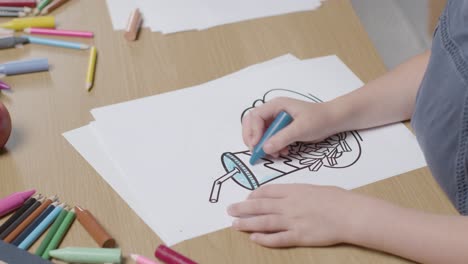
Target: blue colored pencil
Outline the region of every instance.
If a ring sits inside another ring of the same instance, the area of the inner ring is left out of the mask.
[[[35,229],[55,208],[56,204],[51,204],[32,222],[13,240],[11,244],[17,246]]]
[[[58,216],[62,211],[65,204],[60,204],[62,205],[57,206],[32,232],[20,243],[18,247],[25,250],[28,250],[31,245],[40,237]]]
[[[89,49],[90,46],[82,43],[71,42],[58,40],[46,38],[41,38],[24,35],[23,36],[23,37],[28,38],[30,43],[43,45],[59,47],[73,49],[78,49],[82,50],[85,49]]]

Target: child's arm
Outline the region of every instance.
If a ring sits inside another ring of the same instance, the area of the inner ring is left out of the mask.
[[[468,218],[461,216],[444,216],[425,213],[410,209],[398,207],[387,202],[334,187],[303,184],[276,184],[263,186],[252,193],[246,201],[228,207],[228,214],[239,218],[233,222],[233,228],[241,231],[252,232],[251,239],[255,242],[268,247],[315,246],[324,246],[342,243],[349,243],[383,251],[422,263],[468,263]]]
[[[333,108],[339,108],[341,126],[338,130],[344,131],[374,127],[391,123],[402,121],[411,118],[414,110],[416,95],[427,67],[430,55],[429,51],[419,55],[400,65],[393,70],[379,78],[370,82],[359,89],[353,92],[338,98],[330,102]]]
[[[243,120],[243,136],[245,144],[251,148],[257,143],[270,123],[280,111],[286,111],[295,118],[291,124],[268,140],[264,146],[264,151],[271,155],[276,156],[290,144],[296,141],[314,142],[336,133],[351,130],[368,128],[409,119],[413,112],[416,94],[428,64],[430,52],[426,52],[409,60],[383,76],[348,94],[340,97],[330,102],[320,104],[308,103],[297,100],[282,98],[275,99],[251,111]]]
[[[430,214],[411,209],[403,208],[378,200],[369,203],[369,208],[356,213],[356,219],[354,219],[354,225],[346,240],[346,242],[387,252],[423,263],[468,263],[468,218],[463,216],[449,216]]]

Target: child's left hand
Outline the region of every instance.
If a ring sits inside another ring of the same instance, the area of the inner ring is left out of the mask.
[[[350,234],[356,214],[361,210],[355,210],[358,204],[361,209],[370,209],[361,207],[369,204],[364,201],[370,199],[340,188],[327,186],[318,186],[307,184],[273,184],[264,186],[252,192],[246,201],[231,205],[228,209],[228,214],[234,217],[240,217],[233,222],[233,228],[240,231],[252,232],[250,239],[259,244],[268,247],[315,246],[325,246],[345,242]]]

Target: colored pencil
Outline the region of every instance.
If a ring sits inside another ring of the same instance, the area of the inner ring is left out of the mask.
[[[51,3],[51,0],[43,0],[41,1],[40,1],[38,5],[37,6],[37,7],[34,12],[34,15],[39,15],[42,10]]]
[[[39,35],[61,36],[66,37],[91,38],[95,37],[93,32],[85,31],[68,30],[64,30],[40,28],[28,28],[24,30],[25,33]]]
[[[19,7],[36,7],[37,3],[36,0],[0,0],[0,6]]]
[[[131,258],[134,260],[136,264],[157,264],[160,262],[154,261],[152,260],[143,256],[135,254],[131,254]]]
[[[4,239],[5,242],[10,243],[24,230],[25,230],[27,226],[33,222],[51,203],[57,200],[57,196],[54,196],[47,199],[33,212],[14,230]]]
[[[12,30],[0,28],[0,37],[10,37],[14,35],[14,31]]]
[[[86,81],[86,88],[89,92],[93,86],[95,74],[97,58],[97,51],[96,47],[92,47],[90,53],[89,61],[88,66]]]
[[[49,214],[47,216],[26,238],[20,243],[18,247],[25,250],[28,250],[29,248],[42,234],[52,223],[60,214],[62,212],[65,205],[66,204],[62,203],[54,208],[54,210]]]
[[[55,234],[68,213],[68,211],[66,207],[59,213],[59,214],[50,228],[47,234],[43,240],[42,241],[40,245],[35,252],[35,255],[40,256],[44,255],[45,250],[49,244]]]
[[[42,197],[39,199],[29,208],[20,216],[5,230],[0,234],[0,239],[4,239],[14,230],[30,215],[41,205],[44,200],[44,198]]]
[[[8,11],[21,12],[28,13],[32,11],[32,9],[28,7],[14,7],[4,6],[0,6],[0,11]]]
[[[52,238],[50,242],[46,248],[42,256],[43,259],[50,259],[50,257],[49,252],[57,248],[66,234],[72,224],[76,216],[73,208],[71,211],[69,211],[61,224]]]
[[[19,217],[37,201],[36,197],[37,198],[41,197],[38,195],[37,195],[30,198],[12,215],[0,226],[0,233],[1,233],[5,230]],[[0,80],[0,88],[2,82]]]
[[[70,0],[54,0],[53,2],[46,7],[41,11],[41,15],[46,15],[55,10]]]
[[[8,195],[8,196],[1,199],[0,200],[0,217],[1,217],[8,214],[13,211],[22,206],[24,202],[32,196],[35,192],[35,190],[28,190],[30,191],[18,192]]]
[[[58,202],[55,202],[51,204],[32,222],[15,238],[11,244],[18,246],[35,228],[53,211],[58,204]]]
[[[85,49],[89,49],[89,46],[85,44],[80,43],[70,42],[52,39],[33,37],[24,35],[24,37],[27,37],[32,44],[37,44],[42,45],[59,47],[63,48],[78,49],[82,50]]]
[[[2,81],[0,81],[0,90],[10,90],[11,88],[8,84]],[[1,230],[0,232],[1,234]]]
[[[22,12],[6,11],[0,10],[0,17],[25,17],[26,15],[26,13]]]

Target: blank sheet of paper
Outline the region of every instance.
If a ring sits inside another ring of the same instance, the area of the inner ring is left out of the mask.
[[[288,61],[261,67],[253,66],[234,74],[194,87],[101,108],[91,111],[97,121],[84,130],[88,135],[92,134],[99,144],[93,144],[115,170],[101,171],[110,175],[103,176],[124,198],[131,196],[129,204],[160,237],[164,242],[170,245],[229,226],[232,220],[226,213],[226,207],[245,198],[251,191],[265,184],[292,183],[305,183],[338,186],[349,189],[357,187],[422,167],[425,163],[415,138],[405,126],[397,124],[370,130],[344,132],[333,136],[319,144],[298,143],[291,145],[289,155],[276,160],[264,159],[253,167],[247,162],[250,154],[241,139],[241,117],[252,108],[279,96],[285,96],[314,103],[330,100],[360,87],[362,83],[335,55],[302,61]],[[86,140],[75,140],[65,133],[67,138],[83,156],[91,156],[80,149]],[[119,177],[124,187],[111,183],[115,177]],[[154,208],[149,212],[139,208]],[[91,163],[99,163],[96,158]]]
[[[186,0],[173,0],[169,1],[161,0],[106,0],[107,4],[115,31],[125,29],[130,12],[137,7],[142,11],[145,22],[144,26],[150,27],[152,31],[157,31],[165,33],[171,33],[190,30],[199,30],[221,25],[231,23],[252,19],[278,15],[302,11],[308,11],[318,8],[321,4],[321,0],[292,0],[288,1],[276,0],[255,0],[257,1],[245,0],[230,1],[224,0],[208,0],[204,1]]]

